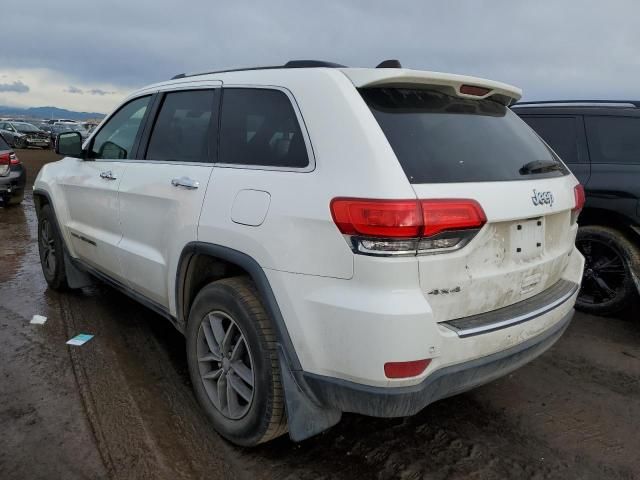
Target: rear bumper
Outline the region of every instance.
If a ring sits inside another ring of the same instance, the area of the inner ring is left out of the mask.
[[[559,339],[568,326],[574,313],[572,309],[547,330],[513,347],[484,357],[442,368],[435,371],[418,384],[405,387],[378,387],[365,385],[345,380],[308,373],[303,374],[305,382],[313,394],[324,407],[376,417],[401,417],[415,414],[432,402],[463,392],[501,377],[519,368],[545,352]]]
[[[6,176],[0,177],[0,195],[14,195],[23,192],[26,181],[26,169],[21,165],[17,166],[12,166],[10,173]]]

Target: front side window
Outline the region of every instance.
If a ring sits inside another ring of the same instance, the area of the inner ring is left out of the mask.
[[[547,117],[537,116],[523,116],[522,119],[541,136],[560,157],[566,163],[572,164],[579,163],[578,148],[577,121],[576,117],[561,117],[551,116]]]
[[[166,94],[153,128],[145,158],[150,160],[193,162],[205,162],[209,160],[211,145],[211,132],[210,128],[214,103],[215,90],[192,90],[170,93]]]
[[[145,96],[134,100],[128,103],[112,116],[96,135],[91,148],[91,157],[97,159],[128,159],[133,158],[134,154],[133,149],[136,138],[150,101],[151,96]]]
[[[270,167],[299,168],[307,167],[309,163],[305,141],[295,112],[287,95],[277,89],[225,88],[222,103],[219,154],[219,163],[229,164]]]
[[[640,164],[640,118],[632,117],[591,116],[593,117],[585,117],[590,155],[592,163],[635,164]]]

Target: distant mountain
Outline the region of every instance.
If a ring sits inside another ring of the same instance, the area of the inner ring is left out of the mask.
[[[54,118],[61,118],[82,121],[92,119],[101,118],[105,116],[103,113],[91,112],[78,112],[51,106],[41,107],[34,107],[26,108],[3,106],[0,105],[0,117],[9,117],[13,116],[17,117],[34,118],[41,118],[45,119]]]

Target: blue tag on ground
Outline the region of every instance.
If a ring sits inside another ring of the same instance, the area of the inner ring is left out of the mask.
[[[88,334],[79,334],[66,342],[66,344],[77,346],[81,346],[82,345],[94,337],[94,335]]]

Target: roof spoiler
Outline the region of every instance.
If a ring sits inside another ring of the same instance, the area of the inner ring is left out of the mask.
[[[519,100],[522,95],[521,89],[504,83],[473,77],[435,72],[383,67],[378,69],[346,69],[342,72],[350,79],[356,88],[397,87],[414,87],[427,86],[462,98],[475,99],[490,99],[507,106]]]

